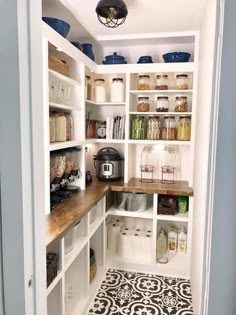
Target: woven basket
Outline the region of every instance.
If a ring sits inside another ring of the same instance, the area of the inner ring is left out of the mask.
[[[49,56],[48,61],[48,65],[49,69],[53,70],[59,73],[68,77],[69,77],[69,66],[60,60],[52,56]]]
[[[47,266],[47,287],[51,284],[54,279],[56,278],[58,270],[58,255],[55,253],[47,253],[47,260],[46,258]]]

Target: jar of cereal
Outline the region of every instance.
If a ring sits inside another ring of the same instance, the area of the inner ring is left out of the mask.
[[[175,112],[187,112],[188,110],[188,100],[187,96],[176,96],[175,101]]]
[[[179,74],[177,75],[176,76],[176,89],[179,90],[185,90],[189,89],[189,82],[188,75],[186,74]]]
[[[138,85],[137,89],[140,90],[150,90],[150,76],[148,75],[139,75],[138,78]]]
[[[149,98],[150,97],[140,96],[138,97],[137,112],[148,112],[149,110],[150,105]]]

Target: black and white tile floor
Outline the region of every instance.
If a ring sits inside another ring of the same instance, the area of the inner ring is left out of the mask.
[[[113,269],[109,269],[105,276],[105,280],[103,280],[93,303],[87,315],[193,315],[192,300],[189,280],[161,276],[150,274],[140,273]]]

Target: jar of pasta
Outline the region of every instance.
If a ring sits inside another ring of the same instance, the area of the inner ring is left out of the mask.
[[[164,120],[162,130],[161,129],[162,140],[176,140],[176,123],[175,116],[171,116],[168,115],[164,116]]]
[[[177,75],[176,76],[176,89],[179,90],[185,90],[189,89],[189,82],[188,75],[186,74],[179,74]]]
[[[158,90],[168,90],[168,75],[157,75],[156,78],[156,82],[155,89]]]
[[[188,100],[187,96],[176,96],[175,101],[175,112],[187,112],[188,110]]]
[[[147,124],[147,140],[159,140],[160,138],[160,121],[159,116],[149,116]]]
[[[138,80],[138,84],[137,89],[140,90],[150,90],[150,76],[148,75],[139,75]]]
[[[150,97],[140,96],[138,97],[137,112],[148,112],[149,110],[150,105],[149,98]]]
[[[180,117],[177,128],[177,140],[184,141],[190,141],[191,137],[191,116],[183,115],[184,116],[180,116]]]

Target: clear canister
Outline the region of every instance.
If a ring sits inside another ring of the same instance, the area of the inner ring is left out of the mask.
[[[73,140],[74,126],[73,122],[73,118],[71,114],[70,113],[66,113],[65,115],[66,119],[66,140],[69,141]]]
[[[148,112],[150,107],[149,97],[141,96],[138,97],[137,112]]]
[[[180,74],[176,75],[176,89],[179,90],[185,90],[189,89],[189,79],[187,74]]]
[[[138,80],[138,90],[150,90],[150,76],[148,75],[139,75]]]
[[[157,75],[156,78],[156,82],[155,89],[158,90],[168,90],[168,75]]]
[[[176,96],[175,101],[175,111],[178,112],[187,112],[188,110],[188,100],[187,96]]]
[[[112,79],[111,90],[111,102],[124,102],[124,83],[122,78],[114,78]]]
[[[58,142],[62,142],[66,141],[66,118],[64,114],[56,114],[56,120],[55,137],[55,141]]]
[[[190,141],[191,137],[191,116],[183,115],[184,116],[180,116],[177,129],[177,140],[184,141]]]
[[[156,102],[156,111],[159,112],[168,112],[169,106],[169,98],[166,96],[158,96]]]
[[[145,133],[145,128],[144,117],[142,116],[137,116],[137,118],[133,119],[132,123],[131,138],[135,140],[140,140],[144,139]]]
[[[147,139],[150,140],[159,140],[160,138],[160,120],[159,116],[151,116],[148,118],[147,127]]]
[[[91,82],[91,78],[90,76],[86,76],[85,79],[85,100],[91,100],[92,96],[92,89]]]
[[[56,133],[56,119],[55,114],[51,113],[50,112],[49,121],[49,131],[50,135],[49,140],[50,138],[50,143],[51,143],[55,142],[56,138],[55,139]]]
[[[106,100],[106,95],[105,84],[105,80],[103,79],[96,79],[94,80],[95,84],[95,102],[105,102]]]
[[[62,83],[60,83],[59,99],[59,103],[61,104],[68,105],[70,100],[71,89],[71,85]]]
[[[164,140],[176,140],[176,123],[175,116],[169,116],[165,115],[164,118],[163,126],[161,130],[162,138]]]

